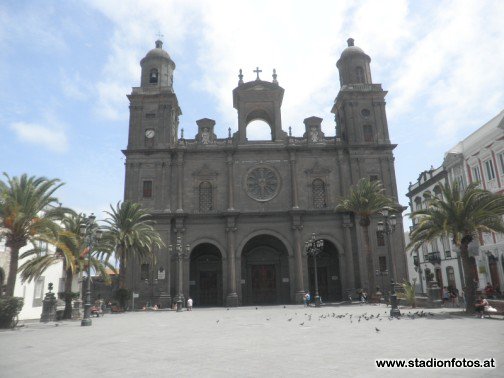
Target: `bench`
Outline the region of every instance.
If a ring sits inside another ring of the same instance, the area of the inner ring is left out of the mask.
[[[487,299],[489,306],[493,307],[498,310],[496,311],[498,312],[490,312],[486,311],[482,312],[487,316],[490,317],[493,315],[499,315],[504,316],[504,300],[501,300]]]

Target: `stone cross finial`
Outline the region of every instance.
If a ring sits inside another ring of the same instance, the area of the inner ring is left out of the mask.
[[[278,84],[277,78],[276,69],[273,69],[273,76],[272,74],[273,79],[273,83]]]
[[[259,75],[260,71],[261,72],[263,71],[258,68],[260,67],[256,67],[256,68],[257,69],[252,71],[255,72],[257,75],[256,80],[260,80]]]
[[[292,128],[290,125],[288,129],[289,131],[289,136],[292,136]]]
[[[185,129],[181,128],[181,139],[185,138],[184,137],[184,130]]]
[[[231,138],[231,129],[229,126],[228,131],[228,138]]]
[[[238,74],[239,80],[238,85],[244,84],[243,83],[243,78],[242,69],[239,69],[239,76]]]

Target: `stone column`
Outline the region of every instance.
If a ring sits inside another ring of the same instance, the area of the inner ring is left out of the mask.
[[[291,150],[289,153],[290,170],[291,178],[291,182],[292,204],[292,208],[294,209],[299,209],[298,200],[297,175],[296,172],[296,157],[295,152]]]
[[[226,162],[228,169],[227,168],[228,174],[228,210],[234,210],[234,182],[233,161],[233,157],[232,153],[228,152],[226,158]]]
[[[354,253],[352,245],[351,236],[351,230],[350,230],[353,225],[350,218],[349,214],[343,214],[343,221],[342,225],[344,229],[345,242],[346,270],[349,274],[347,276],[347,281],[348,289],[356,288],[356,285],[360,287],[361,286],[358,265],[359,267],[358,258],[354,261]]]
[[[234,307],[238,306],[238,297],[236,287],[236,265],[235,236],[235,232],[238,230],[235,226],[235,217],[228,217],[227,222],[226,232],[227,240],[227,250],[228,272],[228,294],[226,300],[226,305],[229,307]]]
[[[177,208],[176,212],[179,213],[183,213],[183,167],[184,163],[183,156],[183,152],[178,150],[177,154],[177,158],[176,162],[177,166]]]
[[[305,292],[303,276],[303,260],[302,258],[303,244],[301,232],[304,226],[296,222],[295,221],[292,227],[294,234],[295,261],[296,269],[295,268],[296,276],[295,280],[296,284],[296,290],[295,297],[296,303],[303,303],[303,297]]]

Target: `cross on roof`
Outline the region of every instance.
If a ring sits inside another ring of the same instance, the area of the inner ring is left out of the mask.
[[[256,67],[256,70],[252,71],[255,72],[257,75],[256,80],[260,80],[259,75],[260,71],[261,72],[263,71],[258,68],[260,67]]]

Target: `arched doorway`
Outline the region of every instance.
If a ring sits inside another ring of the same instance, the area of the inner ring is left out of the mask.
[[[222,257],[218,247],[208,243],[204,243],[196,246],[191,253],[190,262],[189,289],[189,294],[193,300],[195,306],[221,306],[223,297],[222,278]]]
[[[316,263],[317,267],[317,277],[319,294],[323,301],[328,302],[342,300],[342,289],[339,254],[337,249],[334,244],[329,241],[324,239],[323,251],[318,254]],[[315,274],[313,257],[308,255],[309,292],[313,295],[315,292]]]
[[[246,305],[258,305],[290,303],[290,282],[287,249],[281,241],[275,237],[270,235],[259,235],[248,241],[243,248],[241,269],[242,283],[242,302]]]

